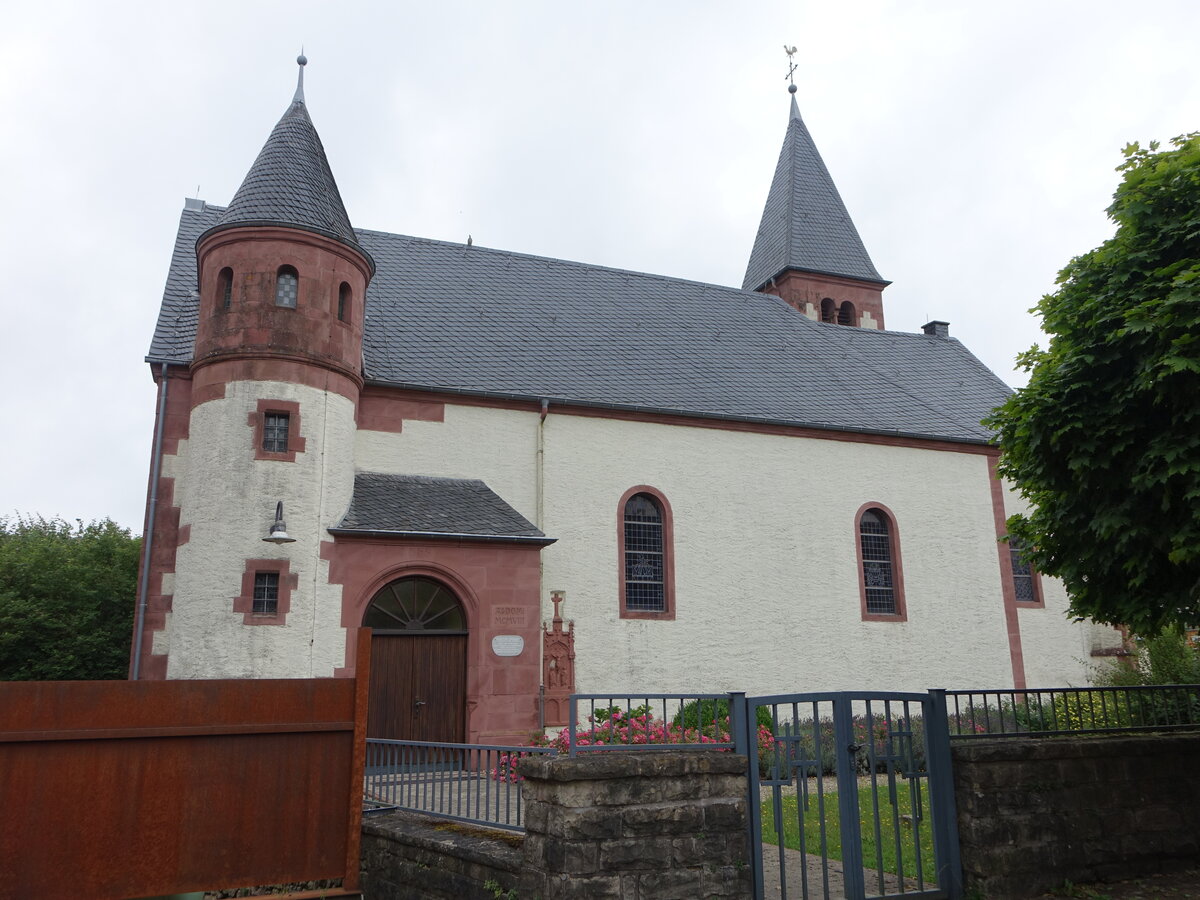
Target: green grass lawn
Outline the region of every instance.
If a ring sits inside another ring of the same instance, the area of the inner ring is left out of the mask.
[[[873,870],[878,866],[881,853],[883,871],[899,875],[900,869],[897,863],[897,842],[895,821],[899,820],[900,853],[905,877],[915,876],[917,858],[912,819],[912,798],[908,782],[897,783],[897,807],[894,817],[885,782],[881,781],[879,795],[880,842],[876,842],[871,787],[859,788],[859,805],[864,867]],[[798,798],[785,796],[782,801],[784,845],[791,849],[800,849],[802,831],[805,852],[821,855],[821,843],[818,796],[812,791],[808,796],[808,809],[803,811],[803,819],[798,814]],[[920,805],[923,815],[916,828],[920,849],[921,868],[927,880],[935,872],[928,789],[922,784]],[[825,793],[824,798],[826,857],[839,860],[843,858],[837,793]],[[763,843],[777,844],[772,805],[764,798],[762,810]]]

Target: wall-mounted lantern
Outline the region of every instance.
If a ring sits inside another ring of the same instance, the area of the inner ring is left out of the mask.
[[[296,540],[287,534],[286,527],[283,517],[283,504],[280,500],[277,504],[275,520],[270,528],[268,536],[264,537],[262,541],[277,544],[293,542]]]

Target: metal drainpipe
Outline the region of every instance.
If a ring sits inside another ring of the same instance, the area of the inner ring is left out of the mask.
[[[537,520],[536,524],[538,528],[544,530],[544,452],[545,448],[544,435],[545,421],[548,414],[549,404],[548,399],[542,399],[538,426],[536,458],[536,514]]]
[[[543,397],[541,404],[537,437],[536,466],[536,505],[537,529],[544,531],[544,437],[545,421],[548,414],[549,400]],[[538,706],[539,730],[544,733],[545,727],[545,684],[539,684]],[[541,587],[544,576],[544,565],[540,551],[538,555],[539,567],[539,622],[541,618]],[[539,654],[544,650],[544,638],[539,644]]]
[[[152,459],[151,483],[146,532],[143,538],[143,551],[142,568],[134,633],[134,654],[131,680],[139,680],[142,651],[143,630],[147,605],[151,558],[156,516],[158,488],[161,468],[162,446],[168,387],[167,371],[168,365],[164,361],[160,375],[160,393]]]

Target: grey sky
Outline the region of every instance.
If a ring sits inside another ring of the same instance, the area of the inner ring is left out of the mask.
[[[739,286],[787,121],[785,42],[799,46],[799,107],[878,269],[893,284],[884,294],[889,328],[912,331],[936,317],[1006,381],[1020,383],[1012,358],[1040,338],[1036,320],[1027,313],[1067,260],[1112,233],[1103,213],[1116,182],[1121,146],[1200,129],[1200,81],[1194,74],[1200,7],[1194,0],[1042,2],[804,2],[416,3],[218,2],[204,4],[51,2],[9,5],[0,39],[0,168],[8,185],[0,209],[0,260],[5,279],[0,337],[0,515],[20,512],[88,519],[106,516],[141,531],[155,397],[145,357],[184,196],[226,204],[293,93],[299,45],[308,53],[305,94],[355,226],[478,244]]]

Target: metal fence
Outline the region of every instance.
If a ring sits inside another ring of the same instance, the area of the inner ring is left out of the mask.
[[[1081,733],[1101,733],[1180,730],[1200,728],[1200,685],[1164,685],[1160,686],[1105,687],[970,691],[946,691],[949,732],[952,739],[1044,736]]]
[[[514,768],[518,758],[533,755],[558,755],[554,747],[525,747],[367,739],[364,796],[368,806],[378,809],[400,809],[512,831],[523,831],[523,812],[520,784]]]
[[[581,751],[598,751],[648,749],[670,745],[675,749],[733,749],[735,745],[730,719],[729,694],[695,694],[627,693],[623,694],[571,694],[566,746],[568,755],[574,757]]]

